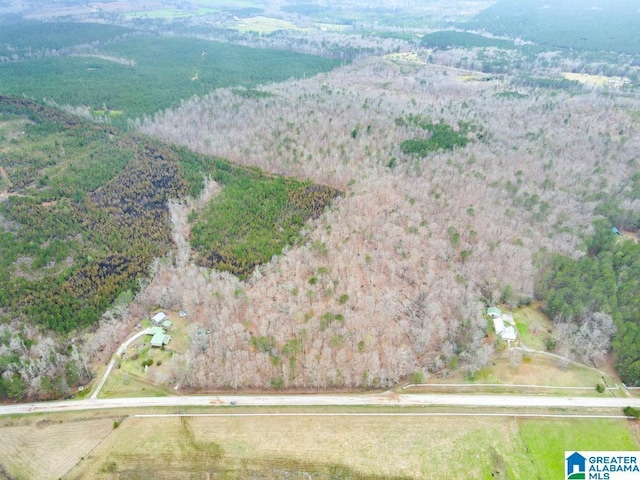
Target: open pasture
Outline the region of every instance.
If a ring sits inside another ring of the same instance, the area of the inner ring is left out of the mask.
[[[261,34],[268,34],[280,30],[303,30],[296,26],[293,22],[265,16],[254,16],[256,17],[244,18],[236,20],[231,26],[242,33],[253,32]]]
[[[74,467],[81,458],[86,456],[113,431],[115,415],[87,419],[77,418],[61,420],[51,417],[25,417],[18,419],[1,419],[0,430],[2,437],[0,444],[0,478],[3,471],[11,478],[48,480],[61,478]]]
[[[549,420],[479,417],[360,416],[301,416],[268,416],[129,418],[67,478],[80,479],[144,478],[153,471],[155,478],[309,478],[377,479],[440,478],[474,479],[559,478],[563,469],[564,449],[605,449],[634,450],[638,446],[624,420],[562,419]],[[239,413],[243,410],[225,409],[225,413]]]

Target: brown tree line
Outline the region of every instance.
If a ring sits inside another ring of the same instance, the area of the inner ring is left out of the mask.
[[[482,314],[485,303],[499,301],[508,286],[516,300],[532,296],[537,270],[533,260],[540,250],[578,255],[578,234],[590,228],[596,203],[588,199],[600,192],[614,193],[634,171],[640,136],[629,114],[640,107],[636,99],[590,91],[566,93],[511,85],[508,78],[476,81],[465,72],[412,62],[369,59],[317,77],[262,88],[272,96],[248,99],[223,89],[137,123],[143,132],[245,165],[254,165],[273,173],[296,176],[346,189],[347,193],[327,214],[309,226],[307,244],[290,249],[256,272],[247,282],[189,264],[165,262],[138,301],[144,307],[188,308],[193,320],[190,351],[174,357],[171,381],[199,388],[288,387],[311,388],[390,385],[416,372],[441,373],[460,366],[472,375],[490,359],[492,351],[485,338],[488,325]],[[467,147],[418,159],[402,154],[399,143],[425,134],[417,127],[397,124],[394,120],[412,113],[455,126],[461,121],[474,125]],[[500,95],[517,89],[518,96]]]

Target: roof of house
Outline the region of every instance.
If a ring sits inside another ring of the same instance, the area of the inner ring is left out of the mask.
[[[173,324],[173,322],[167,319],[162,322],[162,327],[168,328],[172,326]]]
[[[505,328],[504,322],[501,317],[494,317],[493,319],[494,329],[496,334],[501,334],[502,330],[503,332]]]
[[[514,318],[512,314],[507,313],[503,313],[501,317],[505,324],[508,324],[515,325]]]
[[[163,312],[158,312],[152,317],[152,321],[155,323],[159,323],[166,319],[167,317],[167,315]]]
[[[489,307],[487,310],[487,314],[494,317],[501,316],[502,313],[500,309],[496,307]]]
[[[150,344],[153,346],[159,346],[157,347],[164,345],[164,336],[165,338],[164,332],[161,331],[153,335],[152,340],[151,338]]]
[[[159,333],[164,333],[164,331],[162,327],[158,326],[152,326],[154,327],[150,327],[147,334],[151,335],[155,335]]]
[[[517,335],[516,332],[515,328],[513,326],[509,326],[504,328],[500,334],[500,335],[504,340],[509,341],[513,341],[515,340]]]

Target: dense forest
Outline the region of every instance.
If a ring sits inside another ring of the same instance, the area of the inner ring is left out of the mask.
[[[166,108],[179,105],[180,101],[195,94],[204,94],[215,88],[233,86],[237,88],[250,89],[261,83],[284,80],[329,70],[340,64],[338,60],[280,50],[261,50],[187,37],[166,36],[96,24],[86,25],[80,30],[75,23],[19,25],[22,35],[15,38],[10,35],[12,30],[0,32],[0,45],[7,45],[7,55],[0,54],[0,82],[4,94],[25,96],[36,101],[46,101],[59,105],[73,105],[75,113],[81,113],[88,118],[125,127],[128,120]],[[69,27],[59,41],[60,48],[46,47],[49,38],[65,27]]]
[[[158,308],[189,311],[189,348],[175,353],[162,370],[148,373],[151,380],[198,389],[387,387],[410,377],[446,376],[459,370],[472,379],[498,354],[484,313],[486,306],[504,302],[510,308],[538,299],[555,326],[548,348],[566,357],[599,366],[613,353],[617,370],[627,384],[640,384],[638,325],[633,306],[638,297],[636,232],[640,226],[640,178],[637,172],[640,64],[630,22],[620,22],[609,36],[594,27],[596,17],[608,25],[631,5],[621,0],[588,11],[568,0],[546,9],[537,0],[527,0],[519,11],[508,1],[470,1],[464,13],[450,14],[444,1],[408,16],[411,6],[308,4],[263,5],[197,14],[142,18],[148,11],[77,13],[77,20],[98,20],[105,23],[32,23],[0,30],[0,94],[23,96],[1,98],[0,300],[0,397],[60,396],[92,376],[88,360],[107,356],[139,320]],[[582,12],[572,31],[559,29],[556,22],[569,7]]]
[[[598,222],[594,235],[587,239],[587,254],[578,259],[558,255],[552,256],[544,269],[536,293],[544,299],[546,312],[558,324],[563,325],[561,332],[565,333],[569,330],[569,337],[574,338],[573,344],[568,345],[573,354],[586,361],[600,361],[607,354],[608,338],[616,331],[613,347],[616,368],[624,382],[636,386],[640,381],[640,364],[638,308],[640,304],[640,245],[633,239],[622,237],[610,228],[608,222]]]
[[[582,256],[581,243],[592,234],[592,222],[603,214],[612,225],[633,230],[637,218],[635,118],[638,107],[636,97],[624,94],[625,87],[592,87],[560,75],[569,59],[511,49],[504,68],[514,73],[497,76],[485,71],[499,56],[493,45],[466,49],[445,47],[422,54],[369,59],[316,78],[268,86],[262,98],[241,98],[231,90],[221,90],[140,122],[142,130],[199,151],[218,154],[246,165],[256,165],[268,171],[312,178],[348,190],[338,209],[324,218],[307,245],[269,265],[258,282],[238,285],[226,277],[204,277],[195,269],[164,269],[147,291],[147,304],[160,299],[165,293],[164,283],[177,287],[178,278],[190,280],[182,301],[198,311],[218,313],[193,331],[194,349],[186,357],[193,369],[184,371],[176,359],[175,375],[197,387],[258,386],[268,383],[294,387],[361,386],[388,385],[414,373],[444,374],[457,366],[472,375],[490,360],[492,348],[482,341],[488,328],[481,314],[483,306],[506,299],[513,306],[544,296],[534,288],[544,258],[553,251],[574,258]],[[557,351],[590,363],[603,361],[614,329],[604,324],[597,353],[586,358],[560,344]],[[216,333],[203,345],[195,341],[199,327]],[[514,65],[525,62],[537,76],[526,79]],[[289,342],[303,343],[292,368]],[[580,330],[570,329],[567,339],[579,341]],[[207,299],[208,288],[222,294]],[[240,288],[245,293],[238,298],[232,294]],[[572,316],[577,326],[582,317]]]
[[[632,0],[621,0],[611,1],[597,0],[585,3],[580,0],[559,0],[551,4],[544,0],[500,0],[479,14],[468,24],[468,28],[487,31],[497,35],[523,39],[552,47],[601,51],[612,51],[636,55],[640,46],[640,40],[632,33],[637,26],[637,3]]]
[[[59,334],[77,333],[95,324],[107,309],[129,298],[143,286],[153,260],[166,255],[174,248],[168,201],[199,195],[208,175],[226,187],[220,197],[235,220],[243,219],[239,207],[248,201],[252,211],[260,221],[262,232],[249,228],[249,240],[234,232],[225,231],[224,241],[233,251],[225,255],[226,264],[216,267],[246,274],[257,264],[265,262],[295,240],[307,219],[317,217],[338,193],[335,189],[293,180],[285,181],[265,176],[258,171],[235,167],[224,161],[165,146],[154,140],[133,134],[126,134],[112,127],[97,125],[31,102],[0,96],[0,132],[8,142],[1,154],[5,189],[0,206],[0,305],[3,321],[10,324],[21,320]],[[42,371],[25,372],[24,354],[37,349],[39,335],[22,331],[15,336],[8,327],[3,330],[3,348],[0,352],[2,375],[1,396],[20,399],[23,395],[63,393],[67,386],[87,380],[89,373],[85,365],[82,376],[61,373],[65,386],[57,389],[43,382]],[[194,230],[229,220],[214,209],[202,221],[194,220]],[[266,192],[251,191],[251,185],[259,185],[270,193],[281,190],[285,198],[275,206],[264,203]],[[214,252],[221,249],[203,233],[195,236],[195,247]],[[255,239],[265,238],[264,232],[284,227],[286,234],[271,238],[269,245],[255,244]],[[62,352],[68,363],[57,368],[78,370],[72,360]],[[13,341],[22,345],[22,352],[14,352]],[[242,226],[250,225],[245,214]]]

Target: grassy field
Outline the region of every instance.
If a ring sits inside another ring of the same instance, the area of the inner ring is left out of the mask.
[[[607,420],[572,420],[522,420],[518,422],[520,437],[523,443],[532,454],[529,458],[538,473],[538,478],[561,478],[564,472],[563,462],[565,450],[638,450],[638,443],[625,421]]]
[[[296,26],[293,22],[265,16],[258,16],[254,17],[244,18],[235,21],[231,26],[231,27],[236,29],[242,33],[252,32],[256,32],[260,34],[268,34],[280,30],[303,30]]]
[[[563,77],[569,80],[577,81],[588,86],[603,87],[608,87],[618,89],[630,81],[624,77],[614,76],[592,75],[579,73],[563,72]]]
[[[516,366],[511,365],[509,351],[496,358],[490,365],[477,374],[475,378],[471,381],[459,374],[442,379],[436,378],[426,378],[424,383],[443,386],[411,387],[410,392],[465,392],[502,393],[543,394],[581,396],[623,396],[622,391],[615,390],[601,394],[597,392],[595,388],[598,383],[602,383],[603,374],[599,370],[586,366],[574,364],[562,365],[558,358],[541,354],[531,353],[521,356]],[[603,375],[609,387],[615,388],[617,380],[609,375]],[[507,385],[526,385],[527,387],[512,387]],[[541,387],[545,386],[557,388],[531,388],[531,386]],[[465,386],[446,386],[459,384]],[[493,385],[484,387],[481,385]],[[580,387],[585,389],[575,389]]]
[[[186,327],[189,323],[188,318],[182,318],[175,312],[166,312],[174,324],[167,332],[171,338],[170,342],[164,349],[150,347],[150,336],[143,336],[129,346],[125,354],[121,359],[119,368],[113,371],[100,394],[100,398],[159,396],[164,396],[172,394],[171,388],[167,386],[157,385],[154,379],[167,373],[167,363],[175,352],[184,353],[188,346],[188,336],[186,332]],[[150,327],[150,320],[142,321],[142,328]],[[104,372],[96,375],[95,384],[100,381]],[[151,365],[144,367],[143,362],[151,360]]]
[[[158,386],[146,381],[140,376],[120,370],[114,368],[100,393],[99,398],[122,398],[145,397],[156,397],[169,395],[168,389]]]
[[[548,318],[540,309],[538,305],[534,305],[517,309],[513,314],[520,341],[526,346],[538,350],[545,350],[545,342],[553,328],[552,322]]]
[[[75,466],[80,459],[86,456],[113,432],[113,421],[120,417],[113,415],[78,419],[66,417],[62,420],[47,416],[23,417],[19,419],[0,419],[0,433],[3,439],[0,443],[0,478],[4,469],[9,479],[37,479],[44,480],[61,478]]]
[[[559,478],[563,469],[564,451],[572,449],[636,450],[638,446],[625,420],[563,419],[547,420],[469,417],[302,416],[272,417],[242,416],[238,417],[162,418],[129,418],[67,476],[72,479],[91,478],[101,479],[146,478],[152,474],[158,479],[205,478],[307,478],[433,478],[488,479]]]
[[[594,368],[573,364],[562,366],[558,358],[533,353],[525,355],[516,367],[510,367],[508,355],[504,355],[495,361],[493,366],[483,374],[479,375],[478,383],[493,383],[527,385],[546,385],[554,387],[584,387],[589,388],[582,393],[589,395],[600,395],[595,391],[595,386],[602,381],[603,374]],[[614,388],[616,380],[608,375],[605,375],[607,384]],[[572,391],[570,395],[580,395],[581,391]],[[568,391],[558,391],[559,394],[567,395]]]

